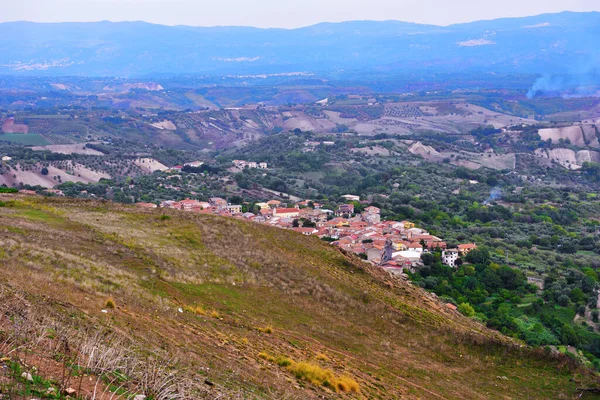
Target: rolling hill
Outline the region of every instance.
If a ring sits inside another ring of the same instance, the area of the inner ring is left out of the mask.
[[[313,237],[233,219],[164,210],[142,210],[102,201],[83,201],[3,194],[0,200],[0,365],[0,391],[12,398],[50,398],[68,387],[81,398],[96,393],[98,398],[128,398],[143,394],[153,399],[226,398],[308,399],[325,398],[421,398],[444,399],[572,398],[578,387],[591,387],[595,378],[568,358],[558,357],[527,347],[453,311],[431,295],[339,251]]]
[[[577,78],[570,78],[570,84],[588,80],[591,73],[597,73],[598,58],[594,48],[600,37],[600,13],[578,13],[567,12],[523,18],[503,19],[453,25],[445,27],[393,21],[357,21],[342,23],[325,23],[293,30],[240,27],[215,27],[163,26],[140,22],[61,23],[57,24],[14,22],[0,24],[0,74],[116,76],[127,77],[149,74],[183,74],[252,75],[304,73],[309,75],[316,72],[347,73],[351,71],[366,71],[370,73],[445,73],[466,72],[579,74]],[[539,83],[540,89],[566,81],[560,78],[559,82]]]

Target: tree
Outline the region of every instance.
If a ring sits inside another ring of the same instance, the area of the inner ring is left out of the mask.
[[[48,168],[44,167],[41,170],[41,174],[45,176],[48,175],[49,171]]]
[[[473,307],[468,303],[461,303],[458,307],[458,311],[462,314],[468,317],[472,317],[475,316],[475,311]]]
[[[241,205],[243,202],[243,198],[240,196],[239,196],[235,195],[237,196],[232,196],[230,199],[230,203],[236,205]]]
[[[433,265],[435,258],[433,254],[431,253],[422,253],[421,255],[421,259],[424,265],[429,266]]]
[[[491,259],[488,247],[482,247],[475,249],[471,250],[465,257],[466,261],[473,264],[477,264],[488,265]]]

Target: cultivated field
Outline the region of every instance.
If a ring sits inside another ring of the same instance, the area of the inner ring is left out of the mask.
[[[32,147],[32,150],[37,151],[50,151],[55,153],[68,154],[96,155],[100,156],[104,155],[103,153],[93,149],[85,147],[85,144],[67,144],[63,145],[56,145],[38,146]]]
[[[158,161],[154,159],[148,158],[141,158],[143,159],[139,159],[135,160],[135,165],[136,165],[141,168],[144,172],[151,173],[157,171],[164,171],[168,169],[168,167]]]
[[[41,167],[31,170],[22,170],[18,167],[0,175],[0,185],[4,184],[9,187],[18,187],[22,184],[51,188],[63,182],[67,181],[88,183],[93,182],[97,182],[103,178],[110,178],[109,174],[93,171],[79,164],[69,164],[69,173],[63,169],[59,169],[53,166],[49,166],[47,175],[41,174]]]
[[[13,143],[18,144],[29,146],[34,145],[32,146],[40,145],[42,146],[50,144],[42,135],[38,134],[19,134],[7,133],[5,134],[0,134],[0,141],[5,141]]]
[[[151,126],[156,128],[159,129],[164,129],[168,130],[173,131],[177,129],[176,125],[171,121],[169,120],[165,120],[160,122],[154,123],[152,123]]]

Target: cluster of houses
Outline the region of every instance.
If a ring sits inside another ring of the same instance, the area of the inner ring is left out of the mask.
[[[205,202],[196,200],[167,201],[161,202],[160,207],[243,219],[275,227],[293,230],[307,236],[313,235],[331,240],[333,245],[362,257],[374,265],[378,265],[392,273],[401,273],[405,270],[415,271],[422,264],[421,257],[424,252],[442,251],[442,262],[452,267],[458,266],[458,260],[476,247],[476,244],[461,244],[455,249],[448,249],[446,242],[423,229],[417,227],[411,221],[382,221],[379,208],[372,206],[367,207],[360,213],[355,213],[355,203],[341,204],[336,211],[323,209],[321,204],[309,200],[299,201],[290,207],[277,200],[256,204],[257,213],[243,212],[241,205],[230,204],[224,198],[214,197]],[[141,207],[155,208],[159,205],[148,203],[136,203]],[[345,198],[350,201],[361,200],[356,196],[347,195]]]

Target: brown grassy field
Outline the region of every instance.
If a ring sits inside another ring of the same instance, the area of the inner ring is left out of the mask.
[[[249,398],[282,399],[352,398],[514,399],[531,398],[569,399],[578,394],[576,387],[591,387],[597,378],[565,358],[555,358],[541,351],[530,349],[448,309],[431,295],[335,249],[315,238],[239,220],[165,210],[141,210],[109,203],[15,195],[0,195],[0,304],[19,304],[0,314],[0,361],[44,377],[36,385],[72,386],[89,399],[94,385],[81,387],[80,380],[98,382],[103,392],[118,391],[122,399],[134,393],[147,393],[155,399],[200,398]],[[10,376],[0,379],[0,389],[21,393],[31,384]],[[53,369],[48,360],[58,362]]]

